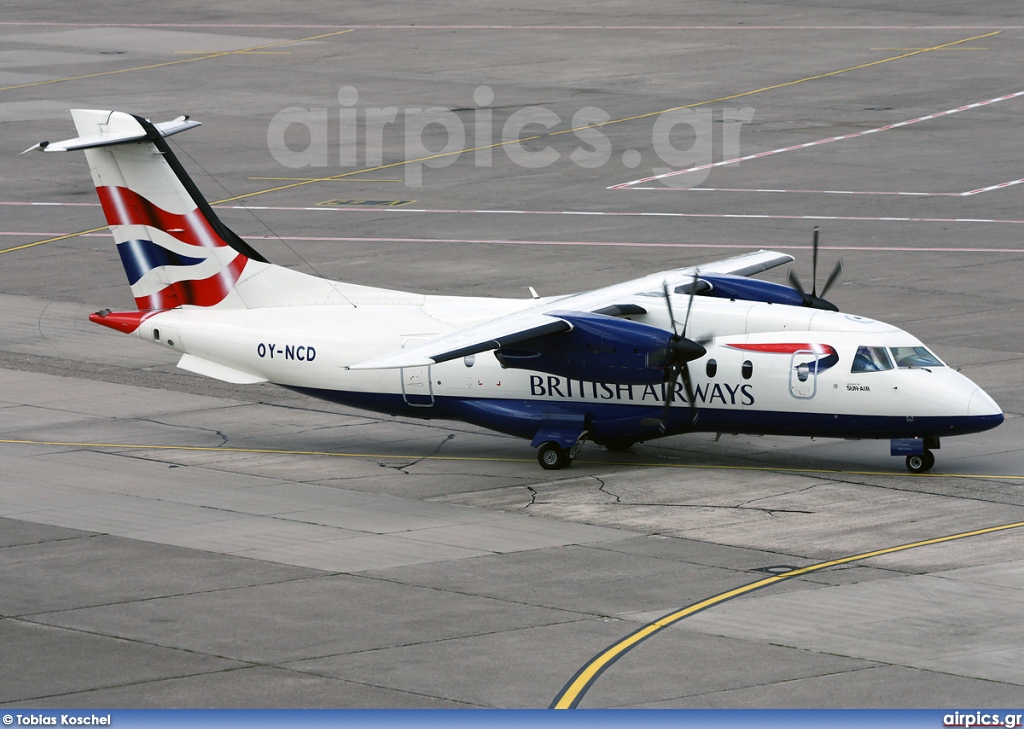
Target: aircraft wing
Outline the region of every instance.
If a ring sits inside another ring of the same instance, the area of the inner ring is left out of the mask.
[[[531,308],[498,317],[480,324],[443,335],[420,344],[349,366],[352,370],[401,368],[427,366],[485,351],[497,349],[540,336],[572,330],[572,324],[558,315],[565,312],[589,312],[613,315],[646,313],[633,299],[640,295],[660,295],[665,285],[672,291],[692,283],[695,271],[748,276],[793,261],[792,255],[772,251],[762,250],[696,267],[686,267],[662,272],[588,292],[547,299]]]

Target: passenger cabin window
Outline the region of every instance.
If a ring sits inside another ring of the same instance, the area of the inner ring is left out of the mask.
[[[944,365],[928,350],[924,347],[892,347],[890,350],[898,368],[930,367],[943,367]]]
[[[751,360],[746,360],[742,363],[741,370],[741,374],[743,379],[748,380],[751,378],[753,371],[753,366]]]
[[[715,359],[710,359],[706,365],[706,374],[708,378],[714,378],[717,372],[717,363]]]
[[[881,371],[893,369],[893,365],[885,348],[884,347],[864,346],[860,346],[857,351],[854,357],[851,372],[856,373]]]

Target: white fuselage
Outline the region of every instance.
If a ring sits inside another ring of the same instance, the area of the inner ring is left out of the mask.
[[[253,378],[239,381],[266,381],[374,409],[426,416],[445,403],[461,400],[506,401],[608,413],[608,406],[662,407],[666,386],[581,381],[542,372],[503,368],[490,351],[426,367],[354,371],[347,366],[550,300],[518,300],[425,296],[414,303],[378,303],[213,310],[189,307],[163,312],[146,320],[136,332],[140,337]],[[821,418],[842,419],[846,437],[885,437],[874,418],[911,424],[922,419],[957,419],[1000,414],[998,406],[975,383],[948,367],[893,368],[885,371],[851,372],[851,364],[859,347],[922,347],[921,341],[892,325],[848,314],[782,305],[696,297],[688,327],[693,337],[712,336],[706,356],[689,364],[695,400],[703,421],[682,430],[702,429],[744,432],[788,432],[825,435],[841,434]],[[660,297],[637,296],[634,300],[649,312],[629,319],[671,330],[667,307]],[[794,352],[764,351],[766,346],[808,344]],[[689,409],[677,388],[674,409]],[[685,310],[686,297],[677,296],[676,312]],[[839,356],[834,365],[825,360],[827,350]],[[351,399],[350,395],[382,396],[378,399]],[[488,418],[487,427],[502,427]],[[800,415],[814,417],[801,424]]]

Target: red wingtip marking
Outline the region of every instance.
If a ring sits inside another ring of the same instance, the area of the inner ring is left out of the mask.
[[[96,323],[126,334],[134,333],[145,319],[160,312],[160,310],[152,310],[148,311],[118,312],[97,312],[89,315],[90,322]]]

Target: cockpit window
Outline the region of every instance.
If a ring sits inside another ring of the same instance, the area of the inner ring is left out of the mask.
[[[944,365],[928,350],[924,347],[892,347],[890,350],[897,366],[901,368],[928,367],[943,367]]]
[[[892,369],[893,365],[885,348],[873,346],[860,346],[858,349],[854,358],[851,371],[854,373],[882,371]]]

